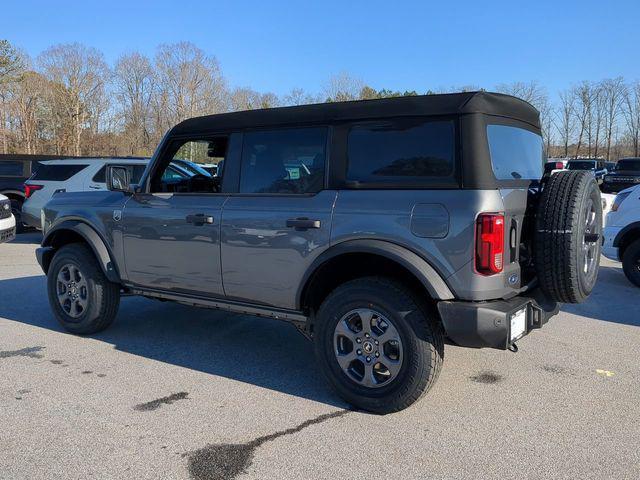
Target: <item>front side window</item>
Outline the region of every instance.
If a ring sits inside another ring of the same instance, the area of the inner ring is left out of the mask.
[[[326,152],[327,128],[307,128],[249,132],[244,134],[243,141],[240,186],[240,193],[274,193],[295,194],[316,193],[323,189]]]
[[[540,135],[525,129],[506,125],[490,124],[487,128],[487,134],[494,175],[499,180],[509,180],[524,179],[529,180],[542,178],[544,160],[543,141]]]
[[[347,180],[368,183],[386,182],[403,183],[449,183],[453,181],[455,170],[455,127],[453,121],[385,122],[354,126],[350,131],[348,137],[348,157]]]
[[[123,167],[128,169],[130,174],[131,182],[135,184],[139,183],[141,177],[144,172],[146,165],[132,165],[130,164],[126,165],[112,164],[108,165],[113,166]],[[105,165],[96,173],[92,179],[93,182],[100,183],[106,183],[106,171],[107,165]]]
[[[175,140],[170,146],[167,154],[161,163],[161,168],[155,172],[151,182],[151,193],[219,193],[221,188],[221,175],[213,175],[204,167],[216,167],[223,164],[228,145],[228,137],[223,136],[203,139],[185,140]]]

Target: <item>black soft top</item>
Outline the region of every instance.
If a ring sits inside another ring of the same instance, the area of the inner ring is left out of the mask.
[[[539,113],[529,102],[508,95],[480,91],[448,94],[439,94],[341,102],[336,102],[225,113],[192,118],[181,122],[171,130],[174,135],[212,132],[218,130],[222,130],[299,124],[328,123],[338,121],[376,119],[389,117],[455,115],[482,113],[520,120],[540,130]]]

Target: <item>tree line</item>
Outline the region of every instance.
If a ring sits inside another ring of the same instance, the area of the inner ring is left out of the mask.
[[[380,98],[484,89],[478,86],[468,86],[428,89],[420,92],[376,89],[345,72],[326,79],[321,92],[313,93],[296,87],[283,96],[229,85],[216,58],[189,42],[159,45],[152,59],[138,52],[123,54],[110,66],[100,50],[77,43],[51,46],[33,59],[6,40],[0,40],[0,152],[72,155],[150,155],[166,131],[180,121],[195,116],[241,110],[334,101]],[[560,92],[552,99],[545,87],[534,81],[495,85],[491,90],[514,95],[530,102],[540,111],[543,134],[548,155],[566,157],[596,157],[612,160],[625,156],[640,156],[640,81],[627,81],[619,77],[577,83]]]

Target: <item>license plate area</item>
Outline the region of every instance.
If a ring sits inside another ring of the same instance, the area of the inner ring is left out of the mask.
[[[527,332],[527,327],[528,323],[527,314],[529,310],[528,305],[525,305],[511,314],[509,318],[510,328],[510,343],[512,343],[524,336]]]

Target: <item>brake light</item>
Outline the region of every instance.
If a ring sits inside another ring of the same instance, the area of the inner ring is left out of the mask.
[[[43,185],[29,184],[25,184],[24,187],[25,192],[25,196],[28,200],[31,196],[35,191],[41,190],[44,186]]]
[[[491,275],[502,272],[503,268],[504,244],[504,215],[500,214],[480,214],[477,219],[476,226],[476,257],[475,264],[477,272],[484,275]]]
[[[555,169],[564,169],[564,164],[561,162],[556,162],[555,167]]]

